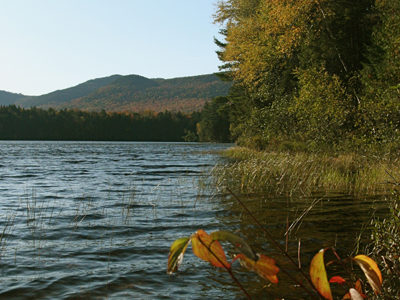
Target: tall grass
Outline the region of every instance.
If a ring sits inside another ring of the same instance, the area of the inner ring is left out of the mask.
[[[387,198],[387,204],[390,210],[389,214],[382,218],[374,218],[371,223],[372,227],[371,238],[371,244],[367,246],[367,249],[382,268],[384,281],[383,288],[384,299],[400,299],[400,282],[399,278],[400,272],[400,194],[398,190],[392,196]]]
[[[218,185],[225,186],[240,193],[253,194],[264,194],[294,196],[302,195],[309,196],[315,193],[325,193],[338,192],[355,195],[360,194],[372,195],[389,193],[393,187],[389,182],[393,181],[393,174],[400,174],[400,160],[386,157],[369,157],[353,153],[332,155],[300,152],[296,153],[284,152],[262,152],[241,147],[235,147],[225,151],[224,155],[232,159],[228,164],[216,166],[213,171]]]

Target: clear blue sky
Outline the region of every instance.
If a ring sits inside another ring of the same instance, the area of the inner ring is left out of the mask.
[[[219,62],[215,53],[217,49],[213,42],[213,37],[218,35],[219,26],[212,23],[216,0],[0,0],[0,90],[33,95],[37,95],[72,86],[90,79],[117,74],[137,74],[152,78],[158,77],[169,78],[205,74],[218,71]]]

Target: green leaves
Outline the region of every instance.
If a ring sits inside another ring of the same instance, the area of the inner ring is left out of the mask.
[[[179,238],[181,239],[177,239],[171,246],[168,261],[167,273],[170,274],[177,271],[179,266],[183,260],[183,256],[190,242],[190,238]]]

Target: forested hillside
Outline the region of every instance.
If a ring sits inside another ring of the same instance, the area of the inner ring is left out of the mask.
[[[72,101],[59,107],[79,108],[89,110],[98,110],[102,107],[109,111],[140,111],[149,110],[159,112],[164,110],[189,112],[201,110],[205,102],[217,96],[226,95],[230,87],[230,83],[224,82],[214,75],[204,75],[200,76],[169,79],[147,79],[144,84],[144,77],[139,85],[134,83],[138,79],[133,77],[129,84],[120,80],[117,80],[111,84],[106,86],[87,96]],[[121,79],[127,80],[126,76]]]
[[[117,112],[124,111],[133,112],[150,111],[159,112],[167,110],[189,112],[201,110],[205,103],[216,96],[226,95],[231,85],[231,83],[221,81],[215,74],[197,76],[168,79],[150,79],[137,75],[129,75],[125,76],[117,75],[91,80],[73,87],[39,96],[27,96],[0,91],[0,105],[8,105],[13,104],[27,108],[30,107],[53,108],[57,109],[70,108],[91,111],[99,111],[104,110]]]
[[[214,110],[229,110],[230,134],[240,143],[259,148],[292,143],[297,143],[308,149],[378,148],[398,149],[400,140],[400,0],[371,0],[349,1],[325,0],[268,1],[252,0],[221,0],[214,19],[221,24],[225,40],[216,41],[221,50],[217,53],[223,64],[222,69],[228,71],[235,87],[224,101],[220,101]]]
[[[17,100],[14,104],[20,105],[24,107],[40,107],[42,106],[51,107],[64,104],[63,103],[71,101],[71,99],[79,98],[87,95],[106,85],[110,84],[122,76],[120,75],[114,75],[108,77],[100,78],[91,80],[70,88],[59,90],[43,95],[39,96],[25,97],[22,99]]]

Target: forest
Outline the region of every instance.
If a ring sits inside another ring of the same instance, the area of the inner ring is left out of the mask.
[[[400,250],[400,196],[399,185],[400,163],[398,157],[400,146],[400,0],[297,0],[293,1],[279,0],[220,0],[213,20],[221,26],[221,38],[215,39],[224,79],[233,81],[233,85],[228,96],[215,98],[204,107],[197,129],[200,140],[233,140],[239,146],[224,152],[234,163],[215,169],[218,181],[237,201],[244,212],[259,194],[261,199],[252,211],[257,212],[263,203],[276,202],[281,196],[290,198],[290,209],[303,199],[334,199],[335,195],[350,197],[358,207],[364,207],[369,218],[359,229],[359,234],[352,251],[370,254],[376,271],[372,276],[366,275],[370,284],[375,279],[373,288],[357,283],[347,284],[350,292],[346,294],[332,284],[333,295],[329,283],[338,283],[333,277],[329,282],[324,267],[316,273],[312,259],[310,265],[311,286],[316,289],[319,296],[325,299],[399,299]],[[378,218],[376,205],[364,201],[377,196],[385,213]],[[352,212],[335,218],[333,222],[340,222],[340,218],[349,218],[356,225],[357,213]],[[250,262],[250,270],[265,274],[255,267],[258,262]],[[323,252],[327,249],[322,249],[316,257],[323,266]],[[258,216],[263,221],[269,207]],[[342,203],[339,198],[336,209],[340,211]],[[330,224],[327,214],[321,220]],[[272,226],[262,224],[261,231]],[[384,272],[381,277],[378,267]],[[311,203],[309,210],[315,209]]]
[[[222,63],[221,70],[225,71],[224,76],[234,82],[228,97],[215,99],[207,108],[214,113],[203,116],[201,132],[213,132],[213,128],[218,127],[213,119],[218,113],[229,122],[229,137],[239,144],[259,149],[275,148],[284,145],[296,148],[317,151],[324,149],[347,150],[367,150],[390,151],[398,149],[400,141],[400,2],[396,0],[362,0],[358,1],[306,0],[290,1],[228,0],[219,2],[214,18],[216,23],[220,24],[223,38],[215,41],[219,48],[218,55]],[[209,139],[219,139],[209,134]]]
[[[192,141],[195,137],[195,133],[196,124],[199,118],[199,113],[188,114],[167,112],[156,113],[152,112],[134,113],[111,113],[103,111],[99,112],[87,112],[69,109],[58,110],[50,109],[46,110],[37,108],[26,109],[12,105],[10,106],[0,106],[0,140],[49,140],[122,141]]]

